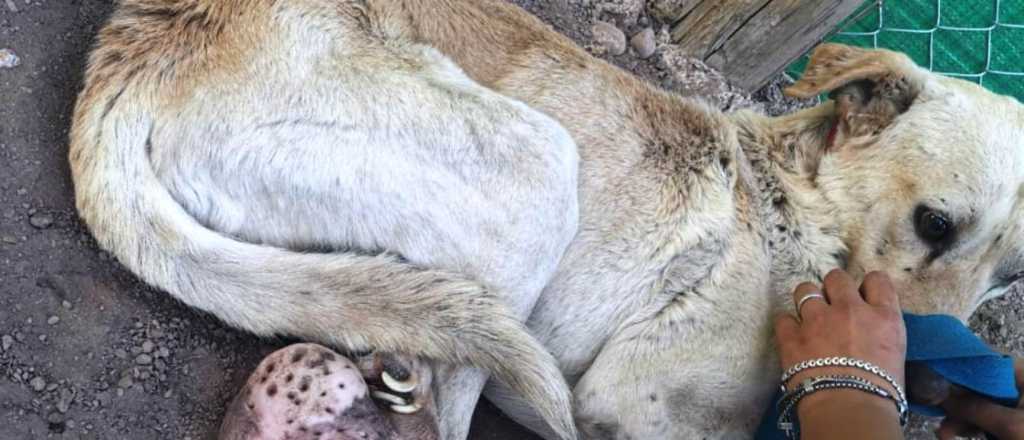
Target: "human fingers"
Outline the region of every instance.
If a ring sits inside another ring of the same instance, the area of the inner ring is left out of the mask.
[[[803,322],[822,315],[828,306],[828,303],[823,291],[818,285],[805,282],[797,286],[793,293],[793,299],[797,314]]]

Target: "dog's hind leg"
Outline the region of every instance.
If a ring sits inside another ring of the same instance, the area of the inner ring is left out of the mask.
[[[518,320],[524,321],[574,235],[577,223],[577,152],[573,140],[557,122],[521,103],[477,85],[437,51],[422,46],[398,44],[355,53],[329,64],[331,74],[231,85],[203,84],[192,93],[217,98],[190,102],[156,127],[151,137],[150,157],[157,175],[178,203],[207,227],[248,242],[319,253],[350,251],[396,254],[415,267],[447,270],[482,284],[499,296]],[[474,406],[487,376],[478,370],[460,368],[438,374],[436,386],[443,439],[465,439]],[[563,379],[557,373],[544,375],[553,387],[565,385]],[[403,306],[382,295],[378,309]],[[547,401],[556,391],[552,388],[531,397]],[[372,322],[370,327],[386,334],[387,322]],[[498,349],[508,343],[505,337],[489,337]],[[475,331],[452,322],[451,332]],[[563,420],[566,436],[572,436],[571,420]],[[524,365],[516,369],[553,368],[553,362],[546,366]],[[237,108],[257,109],[248,113],[232,112]],[[568,416],[568,401],[558,411]]]

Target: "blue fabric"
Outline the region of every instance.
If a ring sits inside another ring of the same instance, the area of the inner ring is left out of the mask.
[[[1019,397],[1016,387],[1013,360],[991,349],[956,318],[944,315],[922,315],[904,314],[908,340],[907,360],[925,363],[931,369],[951,382],[1009,406],[1015,406]],[[775,406],[779,396],[774,397],[756,433],[755,440],[784,440],[786,435],[775,426],[778,416]],[[940,408],[911,405],[911,411],[931,416],[939,416],[943,414]]]

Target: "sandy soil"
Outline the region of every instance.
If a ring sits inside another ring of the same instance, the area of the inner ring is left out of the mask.
[[[191,310],[137,281],[96,245],[75,214],[66,155],[66,138],[72,106],[92,37],[113,8],[113,0],[0,0],[0,438],[13,440],[49,438],[88,439],[213,439],[225,405],[260,358],[289,341],[261,340],[228,328],[208,316]],[[802,104],[782,100],[776,84],[750,96],[730,88],[716,73],[688,59],[666,43],[662,25],[647,15],[641,0],[514,0],[588,49],[658,85],[686,95],[699,95],[726,110],[757,105],[775,114]],[[973,321],[976,329],[993,344],[1015,354],[1024,354],[1024,316],[1019,293],[986,306]],[[533,439],[484,403],[478,413],[472,439]],[[649,28],[655,33],[656,51],[646,58],[627,40]],[[2,49],[12,49],[20,65],[4,68],[14,62]],[[623,45],[615,31],[624,31],[626,51],[615,56]],[[598,20],[609,24],[599,26],[599,40],[592,35]]]

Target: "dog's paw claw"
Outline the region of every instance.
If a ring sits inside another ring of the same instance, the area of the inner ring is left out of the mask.
[[[411,414],[418,412],[421,408],[420,404],[414,403],[407,405],[392,405],[390,408],[393,412],[406,415]]]
[[[381,401],[388,404],[395,405],[407,405],[408,401],[404,398],[387,392],[375,390],[371,394],[374,399]]]
[[[381,374],[381,380],[388,388],[399,393],[410,393],[416,389],[418,382],[414,376],[404,369],[396,376],[404,378],[401,380],[396,378],[390,371],[389,365],[385,364],[385,369]]]

